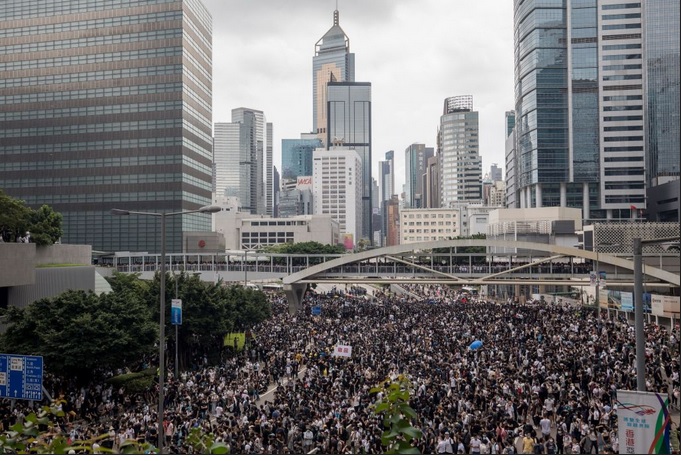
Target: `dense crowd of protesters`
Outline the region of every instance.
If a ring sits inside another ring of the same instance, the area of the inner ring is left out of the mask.
[[[634,329],[624,318],[609,318],[590,309],[556,304],[500,303],[464,298],[445,286],[415,291],[412,296],[398,296],[378,291],[371,296],[357,289],[354,296],[337,290],[324,294],[309,293],[297,318],[290,318],[284,296],[272,295],[273,317],[253,330],[254,338],[242,352],[226,355],[216,367],[197,356],[193,368],[167,380],[163,434],[172,453],[192,453],[187,434],[198,426],[227,444],[233,454],[366,454],[382,454],[382,416],[375,414],[372,406],[379,396],[368,391],[385,380],[406,376],[414,387],[410,405],[419,415],[414,424],[424,435],[411,443],[422,453],[506,454],[517,453],[615,453],[619,448],[615,406],[616,389],[637,389]],[[64,395],[66,417],[59,427],[72,441],[109,433],[100,446],[115,448],[128,439],[157,444],[156,389],[134,396],[100,383],[77,389],[65,381],[54,380],[47,385],[54,395]],[[646,324],[647,390],[668,393],[672,410],[680,410],[680,329],[672,331],[657,324]],[[0,419],[5,430],[29,411],[21,402],[12,408],[4,400],[0,404]],[[336,344],[352,346],[351,358],[333,356]],[[484,345],[475,351],[468,348],[476,339]],[[311,315],[312,306],[321,306],[321,315]]]

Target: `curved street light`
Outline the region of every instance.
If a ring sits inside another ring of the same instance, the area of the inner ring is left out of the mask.
[[[111,215],[122,216],[137,215],[159,217],[161,222],[161,253],[160,257],[161,261],[160,272],[160,326],[159,349],[159,391],[158,414],[158,442],[159,452],[163,453],[164,437],[163,419],[164,411],[164,402],[165,348],[165,267],[166,245],[166,217],[194,213],[215,213],[221,210],[221,207],[217,205],[209,205],[193,210],[165,213],[167,212],[153,212],[137,211],[118,209],[111,209]]]

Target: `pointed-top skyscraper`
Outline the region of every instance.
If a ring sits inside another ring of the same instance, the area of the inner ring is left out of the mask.
[[[335,10],[333,16],[333,25],[315,45],[315,53],[313,59],[313,130],[324,143],[326,139],[327,115],[326,109],[327,101],[327,83],[332,81],[337,82],[355,82],[355,55],[349,51],[349,39],[339,25],[339,11]]]

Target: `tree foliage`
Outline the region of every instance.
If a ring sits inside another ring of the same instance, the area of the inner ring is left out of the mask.
[[[27,454],[31,455],[48,454],[66,455],[72,453],[77,454],[144,454],[159,453],[159,449],[146,442],[141,443],[135,440],[126,440],[114,449],[102,447],[94,448],[94,444],[110,438],[107,433],[85,440],[68,440],[67,435],[60,430],[55,430],[60,419],[64,417],[64,412],[58,409],[57,404],[65,402],[59,401],[50,406],[44,406],[36,412],[29,413],[23,423],[17,423],[0,434],[0,454]],[[193,427],[187,436],[185,443],[191,447],[194,454],[229,454],[229,447],[224,443],[215,441],[215,434],[205,432],[199,427]]]
[[[171,300],[175,295],[176,281],[178,288],[178,298],[182,300],[182,324],[178,329],[178,342],[181,356],[180,364],[188,363],[193,352],[214,353],[222,349],[224,336],[229,332],[245,331],[271,316],[270,304],[263,292],[246,288],[240,285],[227,286],[221,283],[210,283],[202,282],[199,276],[181,272],[174,275],[167,273],[166,286],[166,312],[170,312]],[[157,323],[159,318],[159,289],[160,277],[158,272],[149,285],[149,289],[146,294],[146,302],[150,307]],[[167,336],[175,342],[174,328],[168,314],[165,319]]]
[[[382,435],[382,444],[386,449],[385,454],[420,454],[419,449],[413,446],[412,441],[422,437],[421,430],[413,426],[412,422],[417,420],[417,412],[409,405],[412,383],[404,375],[400,375],[395,381],[386,380],[370,390],[371,394],[383,393],[382,398],[373,404],[374,414],[383,415],[383,423],[385,430]]]
[[[2,338],[3,350],[10,353],[37,355],[43,356],[48,370],[59,375],[88,379],[101,369],[107,370],[126,367],[152,351],[158,330],[150,314],[149,308],[135,294],[125,291],[116,291],[98,296],[91,292],[70,290],[56,297],[42,299],[25,308],[10,307],[7,316],[9,326]]]
[[[265,253],[290,254],[319,255],[344,254],[346,251],[342,245],[334,245],[324,244],[315,241],[288,243],[270,246],[261,251]],[[306,258],[293,258],[292,264],[297,265],[301,265],[306,264]],[[323,262],[323,258],[316,258],[308,257],[308,264],[317,264]],[[280,261],[276,260],[276,264],[284,264],[284,259]]]
[[[22,201],[11,197],[0,189],[0,235],[5,242],[15,242],[18,237],[22,237],[29,231],[31,235],[31,240],[39,246],[52,245],[63,236],[62,223],[62,215],[56,212],[48,205],[43,205],[37,210],[33,210]]]

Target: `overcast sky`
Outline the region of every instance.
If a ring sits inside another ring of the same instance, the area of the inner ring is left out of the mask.
[[[383,160],[385,151],[394,150],[396,154],[396,192],[400,194],[405,179],[404,160],[406,147],[416,142],[436,148],[436,135],[444,99],[451,96],[471,94],[480,119],[480,152],[485,175],[493,162],[504,168],[504,112],[513,108],[513,71],[512,2],[508,0],[338,0],[340,25],[350,39],[350,49],[355,55],[355,81],[372,83],[372,129],[373,177],[377,178],[378,161]],[[312,129],[312,60],[315,44],[332,25],[336,0],[203,0],[213,16],[213,122],[230,122],[232,108],[246,107],[263,111],[268,122],[274,123],[274,162],[281,173],[281,138],[296,138]]]

